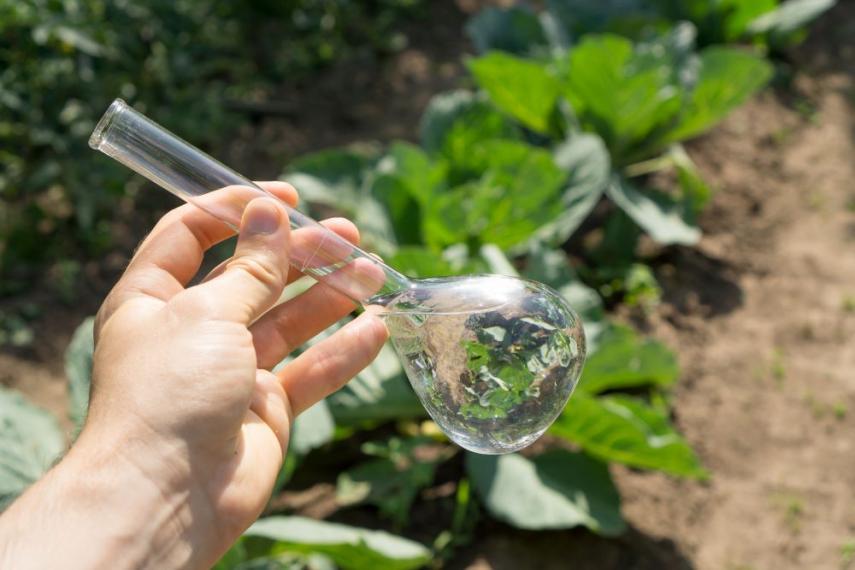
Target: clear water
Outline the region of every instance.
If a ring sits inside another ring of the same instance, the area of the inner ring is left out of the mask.
[[[450,438],[465,449],[484,454],[508,453],[525,447],[540,437],[560,413],[578,382],[585,356],[585,343],[581,320],[558,294],[544,285],[520,279],[492,276],[476,276],[463,279],[423,280],[413,290],[373,301],[383,307],[392,342],[400,357],[412,386],[432,418]]]

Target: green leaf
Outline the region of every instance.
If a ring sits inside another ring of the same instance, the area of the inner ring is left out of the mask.
[[[483,9],[466,24],[466,31],[477,51],[482,54],[492,50],[501,51],[519,55],[526,55],[546,46],[547,42],[544,31],[536,14],[529,8],[525,6],[513,6],[508,8],[487,7]]]
[[[273,554],[288,552],[325,554],[344,570],[372,570],[379,568],[394,570],[406,570],[419,568],[431,560],[431,553],[427,548],[416,542],[381,531],[376,531],[299,517],[274,516],[260,519],[243,534],[250,552],[267,551]]]
[[[431,199],[432,195],[445,184],[445,164],[434,164],[431,160],[420,148],[408,143],[397,142],[392,144],[387,154],[377,164],[377,175],[372,191],[375,198],[385,207],[394,229],[395,241],[400,244],[420,244],[422,240],[422,212]]]
[[[337,482],[336,499],[339,504],[345,506],[363,503],[375,504],[382,513],[392,518],[397,525],[402,526],[406,523],[412,504],[420,490],[432,484],[438,464],[448,458],[451,448],[442,448],[428,438],[422,437],[403,439],[393,437],[387,441],[364,445],[362,450],[373,455],[380,455],[379,459],[365,462],[339,475]]]
[[[65,354],[65,370],[68,381],[69,402],[68,412],[77,432],[82,428],[88,409],[94,347],[94,317],[88,317],[78,326],[73,335]]]
[[[518,120],[526,126],[537,132],[544,133],[549,131],[550,118],[556,104],[560,87],[559,82],[550,71],[548,65],[530,60],[520,58],[501,52],[491,52],[486,55],[470,60],[468,66],[480,88],[484,90],[496,107]]]
[[[15,391],[0,387],[0,457],[0,512],[4,509],[21,493],[44,474],[61,455],[65,448],[64,436],[56,420],[50,413],[27,402],[21,394]]]
[[[736,48],[720,47],[705,48],[700,57],[700,69],[697,81],[691,92],[677,123],[666,135],[666,142],[677,142],[699,135],[714,126],[735,108],[743,103],[766,84],[773,74],[773,66],[765,60]]]
[[[422,147],[430,154],[442,153],[453,163],[455,159],[464,155],[481,141],[486,139],[519,138],[519,132],[510,120],[491,106],[483,95],[476,95],[466,91],[453,91],[433,96],[421,120],[420,128]]]
[[[518,276],[518,273],[502,250],[494,244],[486,244],[479,249],[480,257],[485,261],[490,273],[511,276]]]
[[[748,32],[754,34],[769,34],[782,36],[790,34],[799,30],[817,18],[835,5],[838,0],[787,0],[778,6],[775,10],[766,13],[753,20],[748,26]]]
[[[289,450],[304,455],[310,451],[332,441],[335,429],[335,423],[333,417],[325,400],[322,400],[306,410],[297,417],[291,427],[289,442]]]
[[[727,13],[722,34],[725,43],[734,43],[745,37],[749,30],[752,22],[762,15],[775,9],[779,0],[729,0],[729,2],[724,2],[722,8],[725,9],[730,8],[730,11]]]
[[[679,378],[679,368],[674,354],[664,345],[658,341],[639,337],[632,329],[618,325],[611,325],[600,334],[598,350],[587,359],[576,393],[594,394],[610,390],[622,389],[648,385],[653,385],[665,387],[672,385]]]
[[[388,264],[400,272],[408,276],[424,278],[456,275],[457,273],[452,266],[441,254],[423,247],[405,246],[398,249],[393,256],[387,259]]]
[[[380,422],[389,420],[408,419],[423,417],[426,413],[409,384],[400,362],[391,345],[386,344],[372,363],[360,372],[344,387],[327,398],[327,402],[337,425],[356,425],[366,421]],[[335,327],[315,339],[315,343],[332,333]]]
[[[616,176],[606,190],[606,195],[657,242],[666,245],[674,244],[687,245],[694,245],[699,241],[701,233],[699,229],[685,221],[683,209],[665,194],[651,192],[643,193],[635,188],[626,180]]]
[[[550,428],[549,433],[580,445],[585,451],[605,461],[622,463],[634,467],[658,470],[677,476],[696,478],[706,478],[707,474],[692,449],[670,424],[667,416],[635,399],[621,396],[611,396],[596,398],[580,393],[572,397],[562,414]]]
[[[564,93],[574,108],[585,130],[594,131],[601,136],[612,153],[613,163],[620,165],[631,151],[638,153],[637,147],[658,128],[671,123],[681,109],[682,91],[675,83],[673,55],[663,50],[655,58],[651,52],[635,54],[633,43],[624,38],[610,35],[584,37],[577,47],[570,52],[564,84]]]
[[[575,232],[599,201],[610,179],[611,169],[609,154],[601,138],[597,135],[580,133],[557,145],[553,154],[555,162],[561,170],[569,174],[561,199],[563,209],[556,219],[539,228],[535,235],[535,239],[557,245],[562,244]]]
[[[460,165],[462,169],[474,175],[480,174],[480,178],[450,189],[435,197],[425,214],[423,229],[427,245],[439,249],[458,242],[465,242],[474,246],[492,242],[505,249],[528,240],[538,228],[555,218],[561,212],[561,205],[556,199],[566,175],[556,166],[550,152],[517,141],[490,140],[483,142],[469,153]]]
[[[553,450],[531,459],[515,454],[496,456],[479,455],[466,452],[466,467],[469,477],[492,515],[519,528],[535,530],[565,528],[584,526],[603,535],[617,535],[626,528],[620,514],[620,498],[609,474],[607,466],[584,455],[563,450]]]

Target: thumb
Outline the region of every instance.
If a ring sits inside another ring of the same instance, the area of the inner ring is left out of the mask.
[[[197,286],[197,295],[202,297],[201,307],[206,307],[207,316],[239,322],[249,325],[276,303],[285,287],[288,272],[290,241],[290,231],[287,212],[283,204],[273,198],[263,197],[250,201],[243,212],[238,240],[234,256],[227,264],[223,273],[211,280]]]

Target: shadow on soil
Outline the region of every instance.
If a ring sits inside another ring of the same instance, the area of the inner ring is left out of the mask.
[[[653,538],[632,527],[618,538],[603,538],[583,530],[526,532],[513,529],[499,523],[489,522],[479,532],[480,538],[467,548],[463,549],[447,567],[455,570],[467,568],[490,568],[494,570],[517,570],[521,568],[537,568],[541,570],[662,570],[690,570],[695,567],[671,540]]]

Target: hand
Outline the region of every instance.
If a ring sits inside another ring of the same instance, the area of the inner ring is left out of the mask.
[[[351,300],[321,284],[272,309],[286,284],[300,275],[288,272],[289,230],[286,209],[269,197],[251,201],[244,213],[234,257],[201,284],[186,287],[199,269],[205,250],[231,235],[231,229],[190,204],[168,213],[141,245],[122,278],[108,296],[96,318],[96,346],[89,417],[77,443],[67,457],[44,482],[55,487],[74,486],[74,478],[87,477],[104,482],[101,488],[93,480],[75,493],[86,497],[92,510],[89,527],[104,525],[100,539],[122,548],[122,555],[110,561],[163,567],[207,567],[214,563],[260,514],[268,500],[288,444],[289,428],[295,416],[338,388],[373,360],[388,335],[379,318],[366,312],[327,339],[309,349],[276,374],[269,370],[292,350],[355,308]],[[37,484],[0,519],[0,527],[25,508],[37,509]],[[331,219],[325,225],[356,244],[358,230],[344,219]],[[294,205],[297,197],[293,188],[283,183],[267,183],[265,188]],[[86,544],[92,562],[109,560],[91,557],[104,543]],[[53,490],[43,492],[61,503],[64,493]],[[77,521],[87,521],[85,511],[75,515]],[[77,532],[66,527],[56,535]],[[131,551],[142,557],[134,562]],[[45,529],[37,531],[48,541]]]

